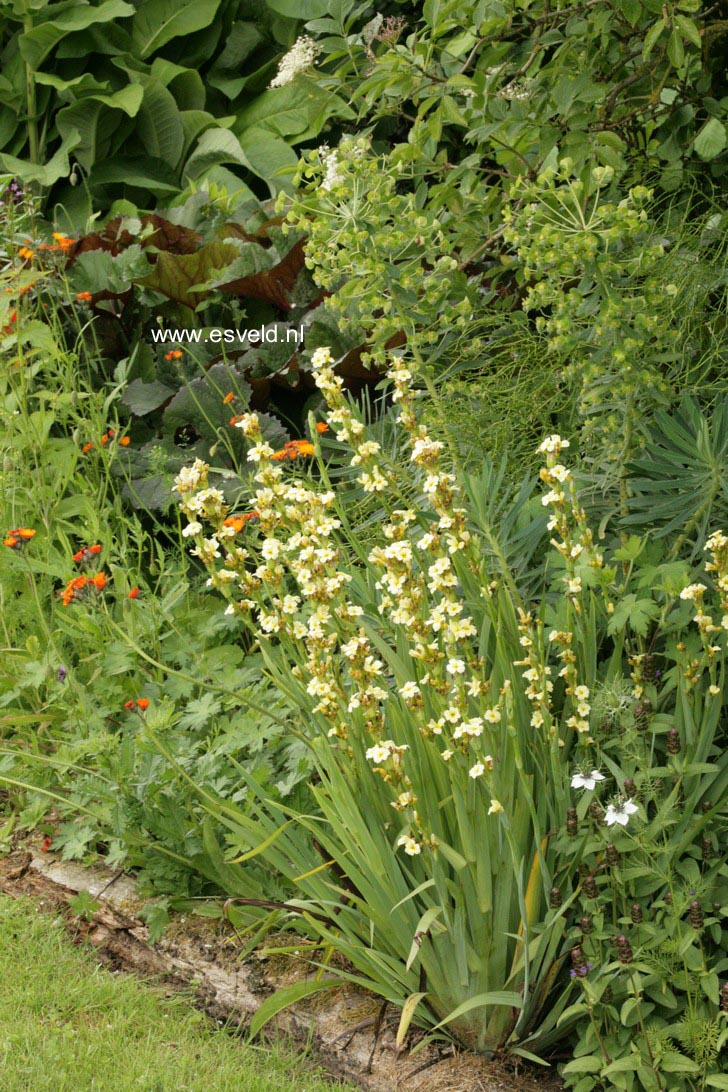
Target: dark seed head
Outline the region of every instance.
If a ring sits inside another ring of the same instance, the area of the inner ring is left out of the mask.
[[[593,930],[593,922],[590,915],[583,915],[579,921],[579,925],[582,933],[587,937]]]
[[[560,889],[555,886],[551,888],[549,904],[551,909],[558,909],[562,904],[562,897]]]
[[[671,728],[667,734],[667,753],[674,756],[680,753],[681,746],[679,733],[676,728]]]
[[[630,778],[625,780],[623,786],[624,792],[628,799],[630,799],[636,796],[636,785],[634,781]]]
[[[643,919],[643,913],[641,905],[638,903],[634,903],[631,908],[630,915],[631,919],[634,924],[638,924],[642,923]]]
[[[571,836],[575,836],[578,832],[578,822],[576,809],[572,808],[567,809],[566,827],[567,833]]]
[[[713,856],[713,847],[711,837],[706,837],[702,839],[701,855],[704,862],[711,860]]]
[[[598,898],[598,888],[593,875],[589,874],[582,881],[582,890],[587,898],[594,899]]]
[[[704,914],[700,903],[696,899],[690,903],[689,914],[689,921],[691,926],[694,930],[699,931],[703,928],[704,920]]]
[[[622,858],[621,853],[617,850],[616,846],[609,842],[606,847],[605,853],[607,862],[611,866],[615,866],[619,864]]]

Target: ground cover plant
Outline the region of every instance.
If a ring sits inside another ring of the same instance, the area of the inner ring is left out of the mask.
[[[169,189],[136,188],[101,221],[86,216],[122,194],[91,183],[103,165],[84,167],[84,213],[70,226],[47,219],[56,195],[8,177],[3,190],[2,397],[2,667],[0,780],[13,825],[39,829],[45,849],[138,871],[154,937],[176,907],[230,915],[247,949],[272,929],[293,928],[312,961],[312,980],[265,1002],[256,1029],[302,991],[322,992],[348,976],[400,1010],[398,1044],[413,1031],[559,1069],[569,1089],[701,1090],[727,1087],[725,655],[728,626],[728,393],[726,389],[725,20],[701,3],[397,5],[390,10],[322,0],[295,11],[276,0],[274,38],[257,76],[207,81],[234,105],[200,136],[212,142],[199,176],[177,164]],[[262,127],[299,150],[258,182],[240,158],[221,170],[212,145],[223,132],[264,145]],[[130,67],[144,96],[165,65],[171,92],[186,86],[199,28],[173,37],[181,72],[172,77],[165,46]],[[14,22],[13,39],[23,58],[38,34]],[[301,123],[310,89],[332,106]],[[230,35],[248,42],[257,14]],[[108,138],[137,141],[130,125]]]

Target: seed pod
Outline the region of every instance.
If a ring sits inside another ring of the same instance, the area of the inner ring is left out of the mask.
[[[643,920],[643,911],[641,905],[638,903],[634,903],[631,908],[630,915],[631,919],[634,924],[641,924]]]
[[[630,778],[624,781],[623,787],[625,794],[628,799],[631,799],[636,796],[636,786],[634,781]]]
[[[723,1012],[728,1012],[728,982],[723,985],[720,991],[720,1007]]]
[[[607,844],[605,853],[607,862],[611,866],[616,866],[622,861],[621,853],[617,850],[616,846],[611,843]]]
[[[679,732],[676,728],[671,728],[667,734],[667,753],[674,756],[680,753],[681,747]]]
[[[588,814],[596,824],[601,824],[605,814],[604,810],[598,801],[595,799],[589,804]]]
[[[690,903],[689,914],[689,921],[692,928],[696,931],[702,930],[704,923],[704,914],[700,903],[696,899]]]
[[[578,875],[582,881],[590,872],[589,866],[584,862],[580,862],[578,866]]]
[[[582,881],[582,890],[587,898],[594,899],[598,898],[599,891],[593,875],[589,873]]]
[[[579,921],[579,925],[582,933],[587,937],[593,930],[593,922],[590,915],[583,915]]]
[[[549,905],[551,909],[558,909],[562,904],[562,897],[560,889],[554,885],[550,892],[550,896]]]
[[[713,855],[713,847],[711,837],[706,837],[702,839],[701,854],[702,861],[706,862],[712,859]]]
[[[567,809],[566,827],[567,833],[571,836],[576,836],[578,832],[578,822],[576,809],[572,808]]]

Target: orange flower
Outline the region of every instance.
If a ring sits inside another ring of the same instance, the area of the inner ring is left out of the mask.
[[[287,459],[293,460],[299,456],[310,456],[314,454],[314,446],[310,441],[298,439],[286,443],[282,449],[274,453],[271,457],[272,460],[279,461]]]
[[[138,586],[134,586],[128,593],[128,598],[133,600],[138,598],[140,595],[140,590]]]
[[[92,577],[90,581],[98,592],[102,590],[106,587],[107,579],[105,572],[99,572]]]
[[[95,545],[81,548],[73,555],[72,560],[78,564],[87,560],[91,557],[96,556],[102,552],[103,547],[98,544]]]
[[[223,404],[229,404],[233,401],[234,397],[234,392],[230,390],[223,399]]]
[[[55,239],[60,249],[65,251],[71,248],[74,244],[74,240],[60,233],[53,233],[52,237]]]
[[[230,419],[229,424],[230,426],[234,427],[241,418],[241,415],[235,415]]]
[[[83,291],[76,294],[76,299],[80,301],[86,302],[90,302],[92,299],[92,294],[88,291]]]
[[[250,511],[252,512],[230,516],[223,521],[223,526],[228,527],[232,527],[236,533],[240,532],[246,523],[254,519],[258,519],[259,515],[257,511]]]
[[[149,699],[142,698],[137,700],[137,706],[141,711],[145,711],[149,707],[150,703]]]
[[[50,835],[46,835],[40,847],[41,852],[45,853],[49,851],[52,843],[52,839]]]
[[[106,446],[108,444],[109,438],[110,438],[109,433],[104,433],[101,438],[101,442],[102,446]]]
[[[35,536],[36,532],[34,529],[20,527],[8,531],[4,540],[4,545],[10,548],[16,548],[21,547]]]
[[[28,260],[32,259],[34,255],[34,251],[27,246],[19,247],[18,256],[24,260]]]
[[[318,434],[323,434],[329,431],[329,426],[324,422],[316,422],[316,430]]]
[[[180,350],[172,350],[165,355],[165,359],[168,361],[175,360],[180,360],[183,356],[183,352]]]
[[[122,436],[119,441],[120,446],[125,447],[129,446],[131,442],[130,438],[127,436]]]
[[[134,701],[130,700],[124,703],[124,708],[128,710],[133,710],[134,706]]]
[[[85,588],[88,583],[88,577],[80,575],[73,578],[67,585],[62,594],[62,605],[67,606],[77,597],[77,593]]]

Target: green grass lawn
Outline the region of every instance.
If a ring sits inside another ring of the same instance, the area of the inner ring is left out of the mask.
[[[330,1092],[347,1087],[325,1081],[294,1055],[245,1045],[239,1038],[216,1028],[183,997],[167,998],[128,975],[116,975],[98,965],[92,952],[74,946],[58,920],[38,912],[32,903],[0,896],[0,1088],[5,1092],[83,1092],[87,1090],[165,1092]]]

